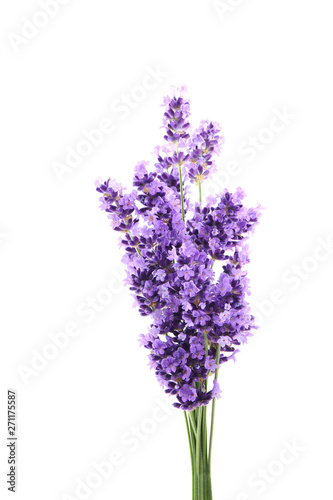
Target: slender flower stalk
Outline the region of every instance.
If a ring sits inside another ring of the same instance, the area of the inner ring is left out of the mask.
[[[212,403],[211,422],[210,431],[209,448],[209,452],[208,459],[209,467],[211,467],[212,446],[213,438],[214,425],[215,415],[215,406],[216,398],[214,398]],[[220,346],[218,346],[218,348],[216,356],[216,363],[219,368],[220,353]],[[217,381],[218,379],[218,375],[219,369],[218,367],[215,372],[215,377],[213,378]]]
[[[182,176],[182,171],[181,162],[179,162],[179,173],[180,191],[181,200],[182,216],[182,220],[185,221],[184,201],[183,183]],[[178,147],[178,141],[176,144],[176,149],[177,155],[179,154]]]
[[[184,412],[190,452],[192,476],[192,500],[212,500],[211,463],[216,399],[220,398],[221,391],[218,380],[218,372],[223,363],[234,359],[240,344],[245,343],[256,327],[246,299],[249,287],[245,266],[249,261],[247,241],[259,219],[260,207],[248,208],[243,205],[244,192],[239,188],[233,193],[225,190],[215,197],[210,196],[203,205],[202,185],[215,171],[217,158],[224,143],[221,128],[216,122],[202,121],[197,129],[192,129],[189,122],[190,104],[184,96],[185,88],[174,90],[173,95],[165,97],[163,121],[165,144],[155,148],[154,168],[149,169],[146,160],[135,165],[132,191],[128,192],[115,180],[97,180],[96,188],[100,195],[101,209],[106,212],[112,228],[120,234],[120,244],[124,251],[123,262],[127,268],[127,281],[141,315],[150,318],[149,332],[140,335],[140,343],[148,350],[149,364],[166,393],[175,398],[173,405]],[[199,186],[199,202],[191,202],[192,186]],[[206,408],[212,400],[210,426]]]
[[[183,183],[182,178],[182,174],[181,167],[179,164],[179,174],[180,184],[181,200],[182,216],[182,220],[185,221],[184,203]]]

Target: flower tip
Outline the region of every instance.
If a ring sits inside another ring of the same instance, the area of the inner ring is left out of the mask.
[[[103,185],[103,181],[101,177],[98,177],[94,182],[96,188],[100,187],[101,185],[102,183]]]
[[[173,96],[180,95],[178,96],[183,97],[184,94],[187,93],[188,90],[186,85],[181,85],[177,86],[173,85],[170,87],[170,91]]]

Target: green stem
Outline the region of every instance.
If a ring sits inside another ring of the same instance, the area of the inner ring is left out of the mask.
[[[179,170],[180,186],[181,198],[182,216],[182,220],[185,221],[184,204],[184,200],[183,189],[182,174],[181,167],[179,164]]]
[[[137,252],[139,256],[143,257],[142,253],[140,251],[137,247],[138,246],[135,246],[136,252]],[[133,239],[131,235],[130,231],[127,231],[132,241],[132,239]]]
[[[187,420],[186,419],[191,452],[193,460],[191,461],[192,469],[192,500],[212,500],[212,492],[210,472],[208,461],[207,409],[205,405],[186,412]]]
[[[208,487],[207,466],[207,430],[206,413],[207,407],[203,405],[202,410],[202,458],[203,462],[204,478],[204,499],[209,498],[208,493]]]
[[[211,467],[212,442],[213,438],[214,423],[215,417],[215,406],[216,398],[214,398],[212,404],[211,422],[210,431],[209,450],[208,463],[209,471]],[[217,368],[215,372],[215,377],[214,377],[217,381],[218,377],[220,359],[220,351],[221,347],[222,346],[218,345],[216,356],[216,360]]]
[[[205,344],[205,348],[206,356],[208,356],[208,342],[207,333],[208,332],[204,331]],[[206,388],[207,391],[208,383],[208,376],[207,379],[204,383],[204,387]]]
[[[136,247],[136,252],[137,252],[139,256],[143,257],[141,252],[140,251],[136,246],[135,249]]]
[[[185,221],[184,202],[183,186],[182,175],[181,165],[179,165],[179,170],[180,188],[181,198],[182,216],[182,220]],[[176,144],[176,148],[177,156],[179,152],[178,147],[178,141]]]
[[[189,411],[188,414],[188,420],[189,420],[192,432],[196,440],[197,436],[196,423],[194,416],[195,411]]]
[[[198,413],[197,426],[197,431],[196,452],[196,469],[198,485],[199,499],[203,498],[203,494],[202,473],[202,468],[201,453],[201,433],[202,411],[202,407],[198,407],[197,409]]]
[[[192,468],[193,470],[193,444],[191,435],[191,431],[190,430],[187,416],[186,411],[184,411],[184,415],[185,419],[187,432],[189,444],[191,456],[191,460]]]
[[[192,482],[192,486],[195,482],[195,475],[194,458],[195,444],[189,424],[188,419],[186,412],[187,411],[184,411],[184,415],[185,419],[188,438],[190,451],[191,462]],[[193,488],[192,489],[192,500],[196,500],[195,497],[195,492]]]
[[[201,185],[201,181],[198,182],[199,188],[199,201],[201,205],[202,199],[202,192]]]

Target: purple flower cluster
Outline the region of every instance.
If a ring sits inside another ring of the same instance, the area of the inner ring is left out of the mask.
[[[163,123],[166,129],[166,134],[164,137],[166,141],[173,142],[177,142],[182,139],[183,140],[189,139],[188,129],[190,128],[190,123],[187,121],[190,114],[190,108],[189,103],[185,100],[181,96],[177,97],[174,96],[173,98],[165,98],[164,102],[167,106],[167,110],[165,111],[164,116]]]
[[[194,134],[190,146],[190,152],[189,159],[190,163],[189,174],[191,181],[197,184],[203,181],[211,175],[216,169],[214,159],[214,155],[220,155],[221,147],[224,142],[224,137],[220,135],[220,128],[217,123],[202,121],[198,130]]]
[[[191,203],[188,196],[191,182],[204,182],[213,165],[213,156],[219,154],[223,140],[217,123],[203,122],[192,134],[188,120],[190,113],[189,102],[180,95],[163,100],[166,107],[163,122],[166,132],[166,145],[155,149],[157,155],[154,171],[148,171],[148,162],[141,162],[135,167],[133,183],[134,190],[128,193],[115,181],[97,181],[97,190],[101,195],[101,208],[107,212],[112,227],[121,233],[121,243],[125,251],[123,261],[127,267],[127,281],[134,295],[141,315],[151,317],[151,325],[147,334],[141,336],[141,344],[149,350],[150,364],[166,393],[176,396],[175,406],[186,411],[208,403],[221,394],[216,378],[209,389],[209,380],[221,364],[234,357],[238,346],[246,341],[255,325],[246,300],[248,280],[244,266],[248,261],[247,239],[258,221],[261,207],[248,209],[241,203],[245,195],[241,189],[232,194],[226,190],[212,203],[206,206]]]

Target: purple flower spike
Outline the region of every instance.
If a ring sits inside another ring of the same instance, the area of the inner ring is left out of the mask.
[[[210,197],[206,205],[201,203],[191,204],[189,190],[199,185],[214,172],[216,159],[220,153],[224,140],[220,126],[214,122],[205,121],[192,133],[189,121],[190,113],[189,101],[185,97],[185,88],[176,89],[173,95],[164,99],[163,126],[165,130],[165,145],[155,148],[155,160],[151,169],[146,161],[137,164],[134,170],[133,191],[127,191],[114,180],[96,181],[96,188],[100,195],[100,208],[107,213],[112,228],[120,234],[120,244],[124,252],[123,261],[127,268],[127,283],[133,295],[140,314],[151,319],[149,332],[140,336],[140,344],[149,350],[149,364],[166,393],[176,398],[174,405],[184,411],[207,405],[212,398],[219,398],[221,393],[215,374],[222,363],[234,358],[241,343],[245,343],[256,327],[246,299],[249,287],[245,266],[249,262],[247,242],[260,217],[260,208],[247,208],[243,203],[244,193],[240,188],[234,193],[225,190],[217,197]]]

